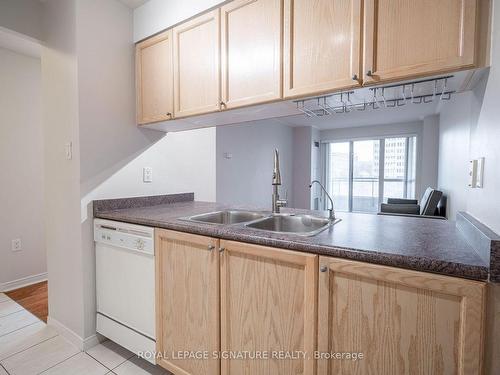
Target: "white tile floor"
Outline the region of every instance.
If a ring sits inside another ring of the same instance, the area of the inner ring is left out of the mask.
[[[50,375],[103,375],[107,374],[124,375],[166,375],[171,374],[158,366],[154,366],[125,349],[110,341],[106,341],[90,349],[86,352],[82,352],[61,336],[53,329],[11,300],[4,294],[0,292],[0,375],[33,375],[37,374]]]

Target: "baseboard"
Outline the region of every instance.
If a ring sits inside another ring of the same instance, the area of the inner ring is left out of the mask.
[[[55,329],[58,333],[69,341],[73,344],[80,350],[85,351],[97,345],[106,339],[99,335],[95,334],[89,337],[84,339],[73,331],[57,320],[49,316],[47,320],[47,324]]]
[[[4,283],[0,283],[0,292],[6,292],[27,286],[41,282],[46,281],[47,279],[47,272],[39,274],[26,277],[16,280]]]

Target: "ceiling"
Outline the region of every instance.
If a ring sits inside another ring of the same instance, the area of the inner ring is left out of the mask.
[[[148,1],[149,0],[118,0],[121,2],[126,5],[132,9],[134,9],[142,5]]]
[[[21,54],[26,55],[31,57],[40,58],[41,54],[41,46],[39,42],[24,35],[11,30],[0,27],[0,48],[4,48]]]

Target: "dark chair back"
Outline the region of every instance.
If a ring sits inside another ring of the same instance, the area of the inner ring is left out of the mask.
[[[438,204],[443,194],[441,191],[436,190],[429,187],[426,190],[421,200],[420,205],[421,210],[420,211],[420,215],[426,215],[431,216],[435,215]]]

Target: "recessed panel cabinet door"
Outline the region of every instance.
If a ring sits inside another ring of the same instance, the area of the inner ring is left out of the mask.
[[[284,96],[289,97],[318,94],[343,88],[359,86],[360,74],[361,0],[285,0],[284,21]]]
[[[234,0],[221,8],[221,19],[222,57],[221,61],[222,81],[222,100],[226,109],[280,99],[282,86],[281,77],[282,63],[281,65],[282,0]]]
[[[218,240],[207,237],[159,229],[156,229],[156,263],[157,351],[162,357],[157,361],[161,366],[176,374],[203,375],[220,375],[220,362],[216,357],[212,357],[212,353],[218,351],[220,347],[219,282],[220,270],[219,265]],[[208,358],[181,357],[183,350],[192,353],[209,353]]]
[[[216,9],[173,28],[174,48],[174,117],[180,117],[211,112],[219,110],[220,98],[220,46],[219,9]]]
[[[366,82],[373,82],[386,81],[465,68],[474,67],[475,59],[476,20],[478,8],[477,0],[365,0],[365,29],[364,78]]]
[[[172,30],[169,30],[136,45],[136,76],[137,98],[137,120],[139,124],[168,120],[172,118],[173,108],[173,83],[172,60]]]
[[[320,256],[319,291],[318,349],[319,353],[362,353],[363,359],[346,358],[344,354],[343,359],[322,357],[318,362],[318,375],[357,374],[411,375],[418,374],[481,375],[482,371],[485,291],[487,284],[456,278]]]
[[[312,359],[316,345],[317,298],[317,256],[313,255],[230,241],[221,241],[222,252],[221,267],[221,353],[249,353],[253,356],[257,353],[269,354],[269,358],[221,358],[221,375],[282,375],[295,374],[314,375],[316,362]],[[273,353],[281,352],[289,355],[280,359],[276,355],[273,359]],[[307,353],[308,358],[301,357],[301,353]],[[296,358],[289,357],[296,354]]]

